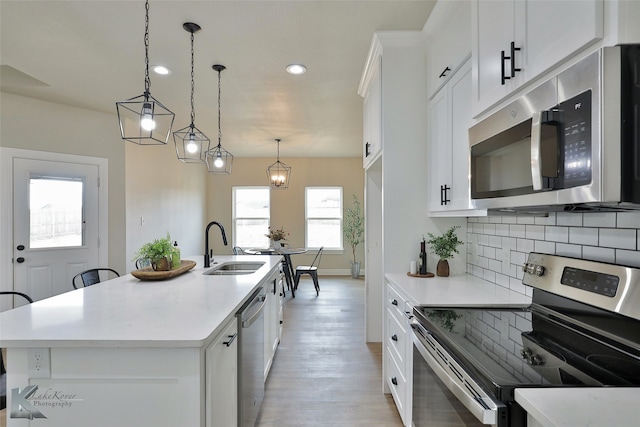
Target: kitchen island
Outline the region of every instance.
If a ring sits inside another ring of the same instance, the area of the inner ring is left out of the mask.
[[[182,275],[164,281],[143,281],[128,275],[50,298],[0,314],[0,347],[7,348],[7,426],[41,425],[46,426],[125,426],[176,425],[194,426],[215,425],[211,408],[213,395],[221,390],[235,407],[235,396],[229,392],[235,384],[217,383],[211,375],[222,374],[213,355],[218,351],[213,346],[230,347],[236,324],[235,314],[253,292],[279,275],[280,256],[218,256],[215,261],[219,263],[237,260],[265,263],[255,273],[234,275],[204,275],[202,257],[186,257],[195,261],[197,266]]]

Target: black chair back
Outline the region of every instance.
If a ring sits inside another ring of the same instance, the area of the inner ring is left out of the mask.
[[[312,263],[311,262],[311,267],[318,267],[320,263],[320,261],[324,247],[320,247]]]
[[[100,282],[101,281],[100,276],[100,271],[106,272],[110,272],[114,274],[118,277],[120,277],[118,272],[110,268],[96,268],[87,270],[76,275],[72,280],[72,284],[74,289],[78,289],[76,278],[80,277],[82,281],[82,287],[90,286]]]
[[[0,295],[10,295],[19,296],[25,298],[29,303],[33,303],[33,301],[31,297],[30,297],[26,294],[20,292],[12,291],[0,291]]]

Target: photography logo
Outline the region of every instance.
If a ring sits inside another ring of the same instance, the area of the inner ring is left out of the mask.
[[[74,402],[83,401],[77,395],[67,393],[51,388],[47,388],[44,392],[36,393],[38,389],[38,385],[29,385],[22,389],[16,388],[12,389],[12,395],[10,411],[10,418],[23,418],[28,419],[43,418],[47,418],[40,410],[40,408],[70,408]]]

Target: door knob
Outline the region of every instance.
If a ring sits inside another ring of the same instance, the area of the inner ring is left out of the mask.
[[[19,245],[15,248],[19,251],[21,251],[25,249],[25,246],[23,245]]]
[[[26,260],[22,257],[19,257],[16,259],[17,263],[22,263]]]

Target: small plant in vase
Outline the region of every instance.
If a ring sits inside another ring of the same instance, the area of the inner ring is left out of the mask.
[[[459,253],[456,247],[464,243],[460,241],[454,231],[461,226],[453,226],[443,234],[439,236],[435,236],[431,233],[428,233],[430,239],[426,242],[430,245],[432,252],[436,254],[439,258],[436,271],[437,275],[445,277],[449,276],[449,267],[447,259],[452,258],[454,253]]]
[[[360,271],[360,262],[356,260],[356,249],[357,245],[363,242],[364,230],[364,217],[362,216],[360,203],[355,193],[353,196],[353,208],[347,208],[343,228],[345,238],[352,248],[353,260],[351,266],[351,274],[353,278],[358,278]]]
[[[154,241],[144,244],[134,255],[133,261],[140,259],[149,259],[153,269],[157,271],[167,271],[171,269],[171,258],[175,252],[169,232],[167,233],[166,238],[155,239]]]
[[[268,227],[269,232],[265,236],[269,238],[272,243],[272,246],[284,246],[284,243],[280,241],[286,241],[287,239],[286,237],[290,235],[290,233],[285,231],[282,227],[278,229],[273,229],[270,227]]]

